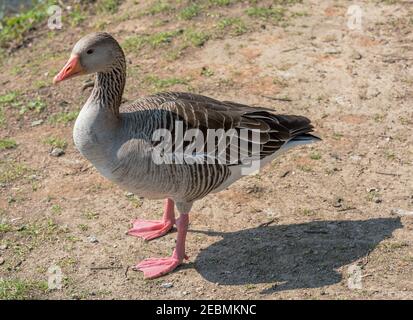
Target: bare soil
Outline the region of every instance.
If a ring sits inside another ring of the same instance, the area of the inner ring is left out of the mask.
[[[363,13],[362,30],[349,30],[347,10],[352,1],[306,1],[286,6],[290,17],[278,23],[245,15],[245,10],[253,5],[247,2],[238,2],[222,8],[206,8],[190,21],[176,19],[172,13],[164,12],[154,15],[140,15],[151,1],[123,1],[117,14],[90,14],[79,26],[64,25],[62,30],[53,32],[39,28],[29,44],[9,55],[0,68],[0,96],[18,90],[20,103],[27,104],[39,97],[47,106],[43,112],[29,111],[21,115],[14,106],[4,106],[6,122],[0,129],[1,139],[14,139],[18,147],[0,150],[0,223],[7,227],[0,231],[0,278],[30,282],[48,282],[48,267],[59,266],[63,274],[63,287],[59,290],[30,290],[23,298],[55,299],[413,299],[413,216],[399,216],[397,209],[413,211],[413,19],[413,6],[410,1],[357,1]],[[188,90],[216,98],[272,108],[282,113],[305,115],[312,119],[322,143],[293,149],[269,165],[258,175],[245,177],[226,190],[198,201],[193,208],[187,242],[189,261],[167,276],[149,281],[130,267],[144,258],[169,255],[174,247],[176,232],[148,243],[126,235],[131,220],[137,217],[156,218],[161,216],[162,203],[130,195],[105,179],[75,150],[71,134],[74,121],[63,123],[49,121],[56,113],[80,110],[90,91],[82,92],[83,79],[73,79],[57,87],[51,85],[52,77],[65,62],[74,43],[83,35],[96,30],[107,30],[122,42],[132,35],[182,28],[216,29],[217,21],[228,16],[243,17],[249,29],[240,36],[226,29],[200,46],[189,46],[171,60],[167,53],[179,46],[176,39],[169,44],[126,51],[130,63],[125,98],[129,101],[159,89],[148,84],[147,76],[184,78],[187,84],[173,84],[164,90]],[[64,156],[52,157],[45,139],[52,136],[67,140]],[[350,285],[357,275],[353,266],[362,273],[356,289]],[[32,126],[32,121],[44,119],[41,125]],[[164,283],[172,283],[172,288],[164,288]],[[261,1],[267,7],[272,1]],[[90,242],[92,235],[99,242]]]

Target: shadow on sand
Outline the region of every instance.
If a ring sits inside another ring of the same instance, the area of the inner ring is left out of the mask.
[[[317,221],[300,224],[268,226],[255,228],[229,233],[217,233],[192,230],[192,232],[223,236],[223,239],[213,244],[200,252],[195,262],[196,269],[206,280],[223,285],[233,285],[266,283],[275,285],[262,293],[302,288],[314,288],[337,283],[342,280],[342,274],[335,269],[352,263],[365,256],[383,240],[391,236],[392,232],[402,226],[399,218],[379,218],[378,219],[351,221]]]

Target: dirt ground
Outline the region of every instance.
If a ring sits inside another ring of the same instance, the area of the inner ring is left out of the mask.
[[[4,122],[0,129],[1,139],[15,140],[16,144],[0,151],[0,276],[3,280],[3,298],[70,299],[413,299],[413,293],[413,31],[413,5],[411,1],[356,1],[362,13],[361,29],[349,27],[347,10],[354,1],[258,1],[258,5],[243,0],[221,6],[199,1],[201,11],[189,20],[178,15],[187,3],[182,0],[180,6],[146,13],[154,1],[122,1],[116,14],[87,12],[85,20],[73,27],[63,20],[63,30],[49,31],[45,25],[38,27],[25,45],[9,54],[0,67],[0,98],[15,95],[3,103]],[[161,216],[162,203],[129,194],[107,181],[78,153],[72,142],[73,112],[79,110],[88,97],[89,89],[80,90],[86,78],[73,79],[57,87],[51,85],[52,78],[69,56],[71,48],[80,36],[96,30],[109,31],[124,45],[129,64],[125,99],[130,101],[139,96],[162,90],[191,91],[218,98],[271,108],[283,113],[304,115],[312,119],[322,143],[294,149],[276,160],[258,175],[245,177],[226,190],[196,202],[191,213],[187,245],[189,261],[171,274],[155,280],[144,280],[142,274],[131,267],[144,258],[169,255],[174,246],[176,231],[149,243],[125,234],[135,217],[154,218]],[[134,45],[130,37],[179,29],[181,34],[160,44],[148,41],[141,46]],[[62,273],[62,289],[47,290],[50,267],[58,266]],[[274,12],[254,15],[249,9],[258,6],[268,9],[271,4],[284,7],[283,18],[274,18]],[[184,45],[187,30],[201,30],[208,35],[200,42]],[[52,157],[49,151],[58,145],[66,150],[64,156]],[[227,17],[239,17],[244,23],[235,22]]]

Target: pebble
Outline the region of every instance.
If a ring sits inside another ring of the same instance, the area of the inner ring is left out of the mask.
[[[0,257],[0,265],[3,265],[5,261],[3,257]]]
[[[0,250],[5,250],[9,247],[8,246],[7,244],[3,244],[1,245],[0,246]]]
[[[413,216],[413,211],[408,211],[403,209],[397,208],[395,208],[391,210],[391,214],[395,215],[406,216]]]
[[[88,239],[89,242],[92,243],[98,243],[99,242],[97,238],[94,236],[89,236]]]
[[[352,59],[358,60],[362,59],[362,55],[358,52],[354,51],[351,56]]]
[[[377,203],[381,203],[382,201],[383,200],[379,197],[375,197],[377,196],[373,197],[373,202]]]
[[[50,153],[51,156],[55,157],[59,157],[65,154],[64,150],[59,148],[54,148]]]
[[[172,288],[173,287],[173,283],[167,282],[166,283],[162,283],[160,286],[163,288]]]
[[[36,120],[31,122],[31,127],[33,127],[41,125],[44,121],[45,120],[39,119],[41,120]]]

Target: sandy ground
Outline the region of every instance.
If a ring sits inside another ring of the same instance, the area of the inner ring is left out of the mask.
[[[176,19],[168,12],[151,15],[139,14],[151,1],[124,1],[116,15],[91,15],[82,24],[52,32],[40,27],[29,44],[11,54],[0,68],[0,96],[18,90],[18,101],[25,105],[37,99],[43,100],[47,107],[42,112],[28,111],[22,114],[10,104],[3,107],[6,121],[0,129],[1,138],[15,139],[17,147],[0,151],[0,223],[0,279],[30,283],[24,298],[57,299],[395,299],[413,299],[413,217],[396,214],[413,211],[413,53],[413,4],[409,1],[358,1],[362,14],[362,30],[349,28],[347,10],[353,1],[306,1],[285,6],[289,17],[280,22],[246,16],[245,12],[252,4],[241,1],[222,8],[210,7],[189,21]],[[187,84],[176,84],[164,89],[192,91],[213,97],[272,108],[282,113],[305,115],[312,119],[323,142],[311,146],[296,148],[276,160],[258,175],[245,177],[224,191],[205,198],[194,204],[187,241],[188,262],[169,275],[149,282],[130,267],[146,257],[169,255],[174,245],[176,232],[148,243],[126,235],[131,220],[137,217],[153,218],[161,216],[162,203],[127,194],[103,178],[74,148],[71,136],[73,121],[62,123],[51,120],[55,114],[79,110],[90,92],[80,90],[84,79],[74,79],[57,87],[51,86],[52,77],[64,63],[79,36],[95,30],[106,30],[122,41],[132,35],[190,27],[216,31],[217,21],[228,16],[243,18],[248,30],[238,35],[226,29],[210,37],[203,46],[189,46],[171,60],[169,55],[179,44],[176,40],[156,48],[144,47],[140,50],[126,50],[129,62],[129,73],[125,97],[128,101],[159,89],[147,84],[148,74],[162,78],[181,77]],[[44,290],[50,266],[58,266],[62,272],[62,290]],[[51,147],[43,142],[49,137],[57,137],[67,141],[66,153],[60,157],[49,156]],[[33,121],[44,119],[42,124],[33,127]],[[268,6],[272,1],[259,1],[260,5]]]

